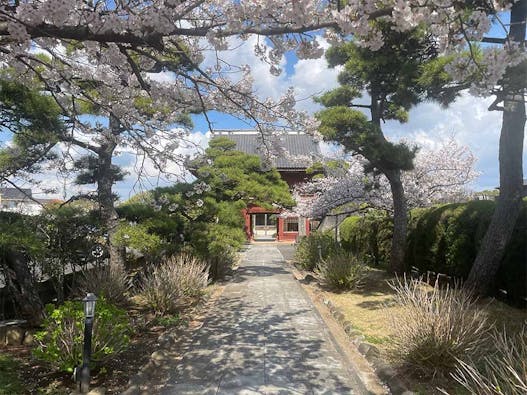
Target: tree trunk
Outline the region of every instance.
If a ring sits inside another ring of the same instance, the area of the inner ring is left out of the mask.
[[[386,176],[390,184],[393,204],[393,222],[394,226],[393,230],[390,260],[390,270],[394,273],[400,274],[405,272],[405,261],[407,222],[407,207],[403,184],[401,178],[401,170],[397,169],[383,169],[382,166],[378,166],[379,170]],[[372,99],[371,104],[371,111],[372,123],[377,129],[384,145],[388,143],[382,131],[381,124],[381,117],[383,109],[381,107],[381,101],[376,91],[372,88],[371,95]]]
[[[394,213],[393,211],[394,225],[391,248],[390,265],[390,270],[395,273],[403,273],[405,269],[406,234],[407,230],[407,205],[403,185],[401,179],[401,170],[391,170],[384,172],[388,179],[390,184],[392,195]]]
[[[509,93],[504,102],[503,120],[499,146],[500,194],[491,221],[465,285],[466,288],[473,290],[476,294],[483,295],[489,294],[493,289],[493,285],[507,245],[510,239],[522,205],[523,179],[522,159],[526,117],[524,91],[517,94],[510,94],[511,90],[515,88],[505,86],[504,91]],[[523,0],[514,4],[511,10],[511,36],[514,41],[523,41],[526,34],[527,0]]]
[[[523,186],[522,158],[525,122],[525,106],[523,102],[506,101],[499,147],[500,183],[500,194],[489,226],[483,240],[465,286],[481,295],[490,294],[507,245],[512,235],[513,230],[521,209]]]
[[[110,127],[111,133],[107,136],[98,153],[97,184],[98,199],[101,222],[106,231],[108,236],[107,243],[109,258],[109,263],[111,267],[118,267],[124,270],[125,264],[125,257],[121,248],[115,245],[114,238],[118,224],[118,215],[115,209],[113,192],[112,188],[115,181],[113,176],[112,159],[114,151],[117,145],[116,138],[119,126],[118,122],[114,117],[110,116]]]
[[[14,301],[16,307],[21,318],[27,320],[31,326],[39,326],[43,320],[44,307],[42,302],[38,293],[37,285],[33,279],[29,269],[27,257],[23,253],[12,251],[7,251],[4,256],[4,270],[6,285],[8,290]]]

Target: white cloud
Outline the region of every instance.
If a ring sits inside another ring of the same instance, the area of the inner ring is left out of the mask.
[[[176,76],[174,72],[168,71],[162,71],[158,73],[149,73],[148,72],[147,77],[152,80],[161,83],[173,83],[175,79]]]
[[[469,147],[478,159],[477,169],[482,174],[476,182],[476,189],[482,189],[493,188],[499,185],[498,152],[502,113],[495,111],[488,111],[488,107],[492,102],[492,98],[484,99],[465,94],[449,107],[445,109],[434,103],[423,103],[410,111],[410,120],[406,125],[391,121],[386,123],[384,129],[389,136],[395,139],[404,138],[415,141],[419,144],[428,146],[453,134],[457,140]],[[524,148],[524,174],[527,156]]]
[[[184,158],[193,156],[206,148],[210,139],[210,133],[192,132],[185,141],[182,141],[180,145],[173,154],[181,159],[181,162],[168,161],[166,165],[163,173],[161,173],[150,159],[146,158],[142,155],[136,155],[133,153],[125,153],[127,162],[122,169],[128,173],[123,181],[117,183],[114,188],[115,193],[119,195],[121,199],[126,199],[137,193],[157,187],[172,185],[178,181],[190,180],[192,177],[184,167],[183,162]]]
[[[271,73],[269,64],[257,57],[254,51],[255,45],[259,44],[267,46],[261,37],[252,34],[246,41],[234,37],[227,39],[230,50],[222,51],[217,52],[213,50],[204,51],[205,57],[201,66],[204,68],[210,68],[214,70],[217,66],[222,68],[222,70],[227,70],[229,65],[242,66],[246,65],[250,67],[251,73],[254,79],[253,87],[257,95],[262,98],[269,98],[277,99],[286,91],[289,86],[285,80],[285,72],[279,76],[275,76]],[[226,74],[234,80],[238,79],[241,74],[239,73]],[[286,60],[283,56],[279,65],[282,69],[286,64]]]
[[[151,160],[133,152],[123,150],[118,154],[114,156],[113,163],[122,167],[122,170],[128,173],[123,180],[115,184],[113,189],[122,201],[133,195],[160,186],[169,186],[178,181],[190,180],[192,177],[184,167],[183,162],[186,156],[191,157],[206,148],[210,139],[210,133],[193,132],[185,139],[173,153],[181,159],[180,163],[168,161],[164,173],[160,173]],[[39,198],[48,198],[67,199],[74,195],[96,192],[96,185],[75,185],[75,173],[61,173],[55,168],[50,168],[32,177],[37,183],[33,184],[21,179],[12,180],[21,187],[32,188],[33,196]],[[65,162],[66,168],[71,169],[73,161],[87,152],[75,148],[68,150],[68,158]],[[59,144],[60,152],[66,152],[67,148],[64,144]]]
[[[492,99],[482,99],[465,94],[449,107],[445,109],[434,103],[423,103],[411,110],[409,123],[403,124],[391,121],[384,125],[385,133],[393,139],[405,138],[423,146],[432,147],[444,138],[454,135],[458,141],[469,146],[472,151],[479,159],[477,167],[482,174],[476,183],[478,189],[493,188],[499,184],[498,163],[498,148],[502,113],[487,111]],[[250,66],[254,80],[254,89],[260,97],[279,98],[290,86],[294,87],[297,100],[297,108],[312,113],[321,108],[310,98],[338,85],[337,81],[338,69],[328,69],[325,58],[296,60],[293,66],[286,64],[286,57],[282,57],[280,64],[284,71],[280,76],[272,75],[267,64],[254,54],[254,47],[258,42],[258,37],[252,36],[246,41],[235,39],[229,39],[231,51],[223,51],[218,54],[224,63],[240,66],[246,64]],[[134,185],[137,175],[137,170],[130,157],[125,165],[131,173],[126,180],[115,185],[115,190],[123,199],[139,190],[169,183],[164,177],[160,177],[152,164],[145,162],[145,169],[148,176],[144,184],[139,188],[139,184]],[[198,147],[205,147],[210,136],[196,132],[191,135],[191,139]],[[215,51],[206,51],[203,67],[215,67],[217,60]],[[154,77],[158,81],[168,82],[174,77],[170,72]],[[169,167],[170,172],[183,178],[185,177],[183,168]],[[54,174],[48,174],[49,185],[61,185]],[[180,147],[182,155],[195,153],[194,148]],[[216,122],[217,128],[230,128],[228,123]],[[324,151],[332,153],[334,149],[328,146],[323,146]],[[328,43],[320,38],[321,45],[327,49]],[[527,157],[524,149],[524,163],[527,163]],[[231,78],[239,78],[234,73]]]
[[[318,104],[313,101],[312,97],[319,95],[326,91],[334,88],[338,85],[337,81],[338,69],[328,69],[325,58],[315,59],[299,60],[294,68],[294,73],[289,80],[291,84],[295,89],[295,94],[298,99],[304,99],[297,102],[297,109],[307,111],[312,113],[321,108]]]
[[[270,66],[255,55],[254,48],[256,44],[262,44],[262,39],[252,35],[245,41],[235,38],[229,39],[229,46],[233,50],[217,52],[207,51],[202,66],[213,68],[218,64],[248,65],[254,78],[253,87],[256,94],[263,99],[268,97],[276,100],[284,94],[290,86],[295,89],[295,96],[298,100],[296,109],[313,112],[321,107],[312,101],[312,97],[337,86],[338,69],[329,69],[324,57],[316,59],[298,59],[294,65],[292,73],[288,76],[285,70],[286,66],[286,57],[282,56],[279,66],[284,70],[278,77],[270,73]],[[330,46],[324,38],[318,37],[321,47],[326,48]],[[237,78],[235,73],[231,78]]]

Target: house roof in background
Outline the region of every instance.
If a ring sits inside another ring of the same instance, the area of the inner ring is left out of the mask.
[[[31,198],[32,194],[32,190],[28,188],[24,188],[16,189],[18,188],[1,187],[0,190],[0,195],[1,199],[12,200],[27,200]]]
[[[232,140],[236,143],[236,149],[249,154],[258,155],[263,159],[267,158],[270,150],[272,164],[279,170],[304,170],[312,164],[312,160],[320,156],[320,149],[318,144],[311,135],[299,132],[279,134],[267,140],[262,145],[262,135],[258,132],[254,130],[217,130],[212,131],[213,137],[226,137]],[[281,146],[287,153],[279,152]]]

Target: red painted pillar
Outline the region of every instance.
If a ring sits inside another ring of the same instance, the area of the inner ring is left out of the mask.
[[[246,235],[248,240],[252,240],[252,236],[251,219],[251,215],[248,209],[242,209],[242,211],[244,218],[245,222],[244,227],[244,231]]]
[[[279,217],[278,218],[277,222],[278,226],[278,241],[279,241],[283,240],[284,232],[284,219]]]

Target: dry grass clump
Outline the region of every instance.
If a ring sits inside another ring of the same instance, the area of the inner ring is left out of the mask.
[[[446,375],[454,370],[458,364],[458,360],[464,360],[476,358],[484,352],[490,328],[483,310],[477,307],[475,299],[468,293],[457,287],[448,287],[441,290],[437,283],[433,288],[416,279],[403,279],[397,278],[389,284],[395,292],[395,302],[398,307],[397,313],[390,317],[390,324],[393,330],[393,354],[397,361],[419,373],[427,376]]]
[[[99,296],[104,296],[108,302],[118,305],[126,304],[127,300],[127,294],[131,287],[130,279],[128,277],[125,269],[119,266],[110,265],[110,266],[99,267],[83,272],[83,276],[80,280],[79,285],[79,289],[82,294],[85,294],[91,292]]]
[[[477,395],[522,395],[527,394],[527,325],[524,325],[523,329],[517,334],[510,336],[504,331],[494,330],[491,337],[494,351],[485,356],[482,361],[475,362],[472,360],[466,362],[459,360],[459,365],[452,377],[472,394]]]
[[[365,266],[359,262],[355,256],[343,251],[338,251],[331,254],[326,258],[320,261],[317,267],[316,272],[324,285],[331,289],[340,290],[349,290],[359,287],[365,276],[366,270]]]
[[[193,299],[198,298],[203,295],[204,289],[208,283],[208,267],[204,262],[189,254],[181,254],[167,259],[160,265],[154,268],[152,272],[146,276],[140,288],[140,293],[145,301],[156,313],[162,315],[176,312],[178,308]]]

